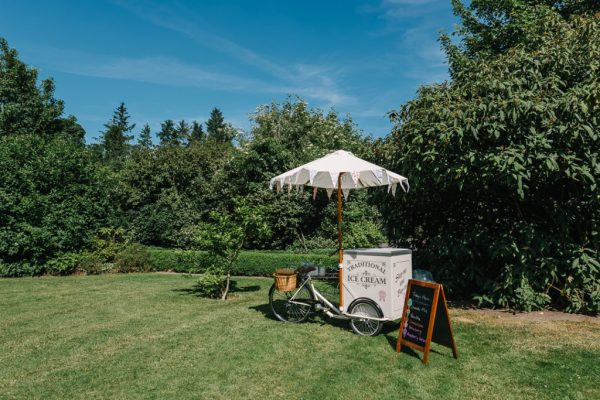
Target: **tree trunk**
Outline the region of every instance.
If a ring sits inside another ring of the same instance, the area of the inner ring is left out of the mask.
[[[302,245],[303,246],[305,251],[308,252],[308,249],[305,242],[305,238],[301,230],[297,230],[296,232],[298,236],[301,241]]]
[[[245,239],[242,239],[242,240],[237,247],[234,252],[230,257],[228,261],[227,274],[226,286],[222,296],[220,300],[226,300],[227,298],[228,293],[230,285],[231,277],[231,271],[235,262],[237,259],[245,241]]]
[[[230,285],[231,274],[229,270],[227,273],[226,285],[225,289],[221,298],[221,300],[226,300],[227,298],[228,293]]]

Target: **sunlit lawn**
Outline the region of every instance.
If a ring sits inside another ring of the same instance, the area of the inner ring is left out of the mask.
[[[354,335],[343,322],[332,323],[316,318],[301,325],[288,325],[273,320],[268,313],[267,292],[272,280],[261,278],[236,278],[238,290],[228,302],[200,299],[185,291],[193,282],[179,275],[151,274],[132,274],[79,277],[0,280],[0,398],[51,398],[74,399],[110,398],[305,399],[387,399],[438,398],[517,399],[600,398],[600,325],[593,322],[534,322],[500,319],[478,312],[451,309],[459,356],[455,361],[449,349],[434,345],[428,366],[423,366],[416,353],[394,353],[398,325],[392,325],[379,337],[367,338]]]

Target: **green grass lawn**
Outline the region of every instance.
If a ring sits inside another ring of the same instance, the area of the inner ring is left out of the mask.
[[[0,399],[52,398],[73,399],[111,398],[304,399],[396,399],[401,398],[476,399],[600,399],[600,325],[594,322],[538,321],[504,318],[481,312],[451,309],[459,356],[458,361],[451,358],[451,350],[434,344],[428,367],[424,366],[414,352],[396,354],[397,325],[390,325],[379,337],[367,338],[354,335],[344,322],[331,323],[316,317],[300,325],[279,323],[269,316],[267,292],[272,280],[263,278],[236,278],[237,289],[226,302],[198,298],[186,291],[194,282],[179,275],[153,274],[132,274],[79,277],[0,279]]]

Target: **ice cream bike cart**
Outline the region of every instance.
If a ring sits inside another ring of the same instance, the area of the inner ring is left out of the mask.
[[[269,292],[269,305],[275,317],[284,322],[303,322],[311,312],[321,312],[332,318],[348,319],[353,330],[358,334],[368,336],[377,335],[381,330],[384,322],[401,319],[408,280],[412,278],[412,255],[409,249],[385,248],[342,250],[342,193],[347,200],[349,190],[379,186],[388,186],[388,191],[395,195],[397,185],[408,191],[408,180],[404,177],[361,159],[346,151],[338,150],[326,156],[282,174],[271,180],[271,188],[275,187],[278,192],[286,189],[291,192],[293,186],[313,186],[313,199],[319,187],[325,189],[329,196],[337,190],[338,212],[338,252],[339,260],[337,277],[339,290],[339,301],[337,305],[321,293],[314,283],[311,273],[315,267],[303,267],[293,271],[275,271],[275,282]]]
[[[269,301],[272,312],[279,320],[287,322],[302,322],[313,312],[322,312],[331,318],[348,319],[351,327],[357,334],[367,336],[377,335],[381,330],[384,322],[399,320],[402,316],[408,280],[412,278],[412,268],[411,251],[407,249],[391,248],[376,248],[372,249],[344,250],[343,280],[340,290],[340,297],[343,301],[338,307],[316,287],[312,275],[313,267],[303,267],[291,274],[276,274],[276,280],[269,293]]]

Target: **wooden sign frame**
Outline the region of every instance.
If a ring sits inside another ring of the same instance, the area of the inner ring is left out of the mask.
[[[398,339],[396,349],[397,353],[401,351],[402,345],[424,353],[423,362],[426,366],[428,362],[428,358],[432,341],[452,349],[454,359],[458,358],[456,346],[451,324],[443,286],[440,284],[411,279],[408,283],[400,326]],[[407,312],[412,286],[418,286],[432,289],[434,290],[425,345],[421,346],[403,338],[403,328],[406,322],[408,316]],[[447,325],[446,327],[449,333],[449,337],[441,337],[442,323]],[[436,320],[438,324],[436,331]]]

